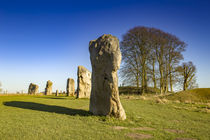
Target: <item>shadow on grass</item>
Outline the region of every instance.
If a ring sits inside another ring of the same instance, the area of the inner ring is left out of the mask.
[[[11,102],[6,102],[2,103],[6,106],[17,107],[17,108],[28,109],[47,112],[52,112],[60,114],[72,115],[72,116],[76,115],[83,116],[90,116],[91,114],[90,112],[80,109],[75,109],[63,107],[60,106],[48,105],[37,103],[31,102],[15,101],[9,101]]]
[[[34,97],[37,98],[50,99],[67,99],[69,98],[61,97]]]

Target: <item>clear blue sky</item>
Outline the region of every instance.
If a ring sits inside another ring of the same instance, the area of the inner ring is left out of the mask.
[[[89,41],[95,39],[103,34],[112,34],[116,36],[121,40],[122,36],[130,29],[136,26],[145,26],[159,28],[165,31],[173,34],[177,36],[188,44],[186,52],[184,53],[185,61],[191,60],[197,67],[197,80],[200,87],[210,87],[210,2],[203,0],[118,0],[105,0],[89,1],[52,0],[0,0],[0,79],[4,89],[10,92],[14,92],[22,90],[27,91],[29,83],[33,82],[40,86],[40,91],[44,90],[47,80],[53,81],[54,85],[54,89],[65,90],[67,77],[73,77],[76,81],[77,66],[82,65],[91,70],[88,47]]]

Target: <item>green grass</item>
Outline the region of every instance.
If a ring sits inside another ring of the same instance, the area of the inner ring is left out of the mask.
[[[72,97],[39,96],[15,95],[13,96],[0,96],[0,140],[31,140],[46,139],[52,140],[57,139],[61,140],[78,139],[93,139],[116,140],[133,139],[127,135],[146,134],[151,135],[153,139],[159,140],[163,139],[192,138],[202,140],[209,140],[210,136],[210,113],[204,110],[210,109],[208,104],[189,104],[168,102],[164,104],[157,103],[152,100],[144,100],[137,98],[128,98],[128,96],[121,96],[121,101],[128,117],[124,122],[113,118],[100,116],[93,116],[88,112],[89,104],[89,99],[76,99]],[[141,128],[145,127],[154,128],[151,130],[139,130],[134,128]],[[125,129],[114,129],[113,126],[121,126]],[[172,130],[172,132],[166,130],[168,129]]]
[[[182,102],[186,101],[195,102],[210,102],[210,88],[196,88],[198,89],[194,89],[186,91],[182,91],[174,94],[171,94],[165,97],[168,99],[171,100],[178,100]]]

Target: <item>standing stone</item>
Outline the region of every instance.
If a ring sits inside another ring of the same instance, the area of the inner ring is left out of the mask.
[[[119,98],[118,84],[118,80],[117,71],[120,67],[121,59],[121,54],[119,46],[119,40],[115,37],[111,35],[103,35],[96,40],[90,41],[89,46],[90,58],[92,66],[92,84],[90,102],[90,112],[91,112],[95,115],[113,116],[122,120],[126,120],[126,115]]]
[[[57,89],[56,92],[56,96],[59,96],[59,93]]]
[[[45,90],[45,95],[52,95],[52,87],[53,83],[49,80],[48,79]]]
[[[86,68],[82,66],[78,66],[77,77],[78,75],[77,84],[78,82],[77,91],[77,98],[88,98],[90,97],[91,87],[91,72],[86,69]]]
[[[74,79],[68,78],[67,81],[67,89],[66,87],[67,92],[67,96],[74,96],[75,88],[75,84]]]
[[[37,94],[38,92],[38,90],[39,86],[35,84],[31,83],[30,83],[28,91],[28,94]]]

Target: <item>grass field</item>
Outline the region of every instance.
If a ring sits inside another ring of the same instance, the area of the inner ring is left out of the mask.
[[[209,103],[192,104],[190,103],[178,103],[170,101],[169,100],[163,103],[158,102],[155,100],[147,100],[138,96],[129,96],[121,95],[121,101],[128,117],[124,122],[113,118],[98,116],[93,116],[88,112],[89,104],[89,99],[76,99],[72,97],[39,96],[17,95],[12,96],[0,96],[0,140],[31,140],[46,139],[52,140],[87,139],[121,140],[128,139],[154,139],[159,140],[163,139],[176,140],[210,140],[210,108]]]

